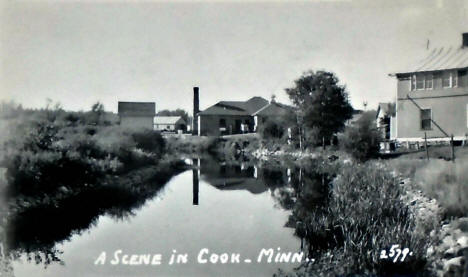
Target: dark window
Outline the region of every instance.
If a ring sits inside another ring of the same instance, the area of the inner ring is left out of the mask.
[[[421,121],[421,129],[424,130],[431,130],[432,128],[431,123],[432,125],[431,119],[432,113],[431,109],[421,109],[420,113]]]
[[[459,87],[463,87],[467,86],[467,70],[465,69],[463,70],[459,70],[457,76],[458,74],[458,85]]]
[[[226,127],[226,120],[224,119],[220,119],[219,122],[219,126],[222,127]]]
[[[425,81],[424,75],[423,74],[419,74],[417,75],[416,76],[416,89],[424,89]]]

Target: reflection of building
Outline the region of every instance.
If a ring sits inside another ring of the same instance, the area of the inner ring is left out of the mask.
[[[270,189],[277,187],[281,187],[289,183],[290,179],[290,171],[286,168],[275,168],[265,167],[263,168],[252,165],[244,164],[232,164],[220,163],[212,159],[204,159],[200,161],[200,174],[203,179],[211,185],[222,190],[247,190],[252,193],[257,194],[262,193]]]
[[[446,47],[430,50],[425,58],[414,66],[391,75],[397,77],[396,128],[395,137],[400,141],[419,141],[423,139],[426,133],[428,138],[436,140],[448,140],[447,136],[453,134],[456,140],[465,140],[468,132],[468,33],[464,33],[462,46]]]
[[[252,193],[257,194],[269,190],[262,181],[254,177],[255,169],[253,166],[233,165],[218,162],[212,159],[202,159],[200,165],[200,173],[202,178],[211,185],[219,189],[226,190],[247,190]]]
[[[153,129],[153,119],[155,115],[155,102],[122,102],[118,101],[118,113],[120,120],[120,125],[126,127],[135,129],[136,128],[142,128]]]
[[[155,117],[154,118],[154,130],[163,131],[176,132],[180,131],[185,132],[187,131],[187,124],[184,119],[180,116],[157,116]]]

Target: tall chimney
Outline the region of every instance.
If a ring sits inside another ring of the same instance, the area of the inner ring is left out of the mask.
[[[197,115],[199,111],[199,88],[197,87],[193,87],[194,96],[193,105],[193,121],[192,135],[198,135],[198,115]]]
[[[463,33],[462,36],[462,48],[467,47],[468,47],[468,33]]]

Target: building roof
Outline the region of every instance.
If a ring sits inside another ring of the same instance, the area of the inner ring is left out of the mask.
[[[377,110],[376,117],[378,117],[381,111],[385,115],[391,115],[391,116],[395,115],[395,108],[396,108],[394,103],[379,103]]]
[[[435,48],[429,51],[427,55],[422,59],[413,65],[402,71],[395,73],[399,74],[419,72],[436,71],[440,70],[453,69],[464,68],[468,67],[468,47],[453,46],[451,47],[445,47]]]
[[[155,116],[155,102],[123,102],[119,101],[118,104],[118,115],[137,116]]]
[[[185,122],[181,116],[158,116],[154,117],[154,124],[169,125],[177,124],[178,123],[180,124],[185,123]]]
[[[253,97],[246,101],[221,101],[210,107],[198,113],[200,115],[251,115],[263,107],[270,103],[262,97]]]
[[[276,102],[270,102],[269,104],[263,107],[251,115],[256,116],[254,115],[264,116],[281,115],[290,112],[294,111],[294,107],[286,105]]]

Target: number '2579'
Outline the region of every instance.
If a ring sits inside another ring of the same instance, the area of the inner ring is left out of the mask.
[[[381,250],[380,259],[392,259],[393,257],[393,262],[396,263],[400,257],[400,262],[404,261],[408,255],[411,256],[414,254],[409,249],[409,248],[400,249],[400,246],[397,244],[393,244],[388,252],[388,255],[386,250]]]

